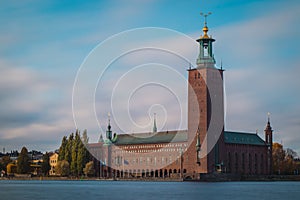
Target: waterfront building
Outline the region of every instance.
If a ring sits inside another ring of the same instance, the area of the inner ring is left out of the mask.
[[[224,173],[233,174],[262,175],[271,174],[272,170],[272,130],[269,116],[265,130],[265,141],[256,133],[250,133],[230,131],[224,131],[224,109],[223,76],[224,70],[222,68],[217,68],[213,52],[213,43],[215,39],[208,35],[208,29],[206,20],[203,29],[203,34],[200,38],[196,40],[199,44],[199,55],[196,62],[196,67],[188,69],[188,125],[187,130],[177,130],[157,132],[156,123],[154,120],[153,132],[145,133],[112,134],[112,128],[109,121],[106,133],[106,139],[101,138],[98,143],[89,144],[88,149],[99,161],[96,167],[98,176],[108,178],[115,177],[119,178],[146,177],[169,178],[199,179],[203,174]]]
[[[56,152],[54,153],[52,155],[51,154],[49,158],[50,168],[51,166],[49,173],[50,176],[57,175],[55,169],[56,166],[58,161],[58,155]]]

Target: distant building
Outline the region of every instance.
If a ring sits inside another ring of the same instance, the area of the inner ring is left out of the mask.
[[[106,134],[106,140],[100,139],[98,143],[89,144],[89,149],[95,157],[101,159],[97,166],[98,176],[103,177],[117,177],[121,178],[140,177],[176,178],[199,179],[201,174],[222,173],[255,175],[260,174],[271,174],[272,170],[272,131],[269,118],[265,130],[265,140],[259,137],[257,133],[247,133],[228,131],[224,131],[224,115],[223,74],[224,70],[216,68],[212,46],[215,39],[207,35],[208,29],[206,21],[203,30],[203,36],[196,40],[199,44],[199,55],[197,59],[197,67],[188,69],[188,130],[183,130],[167,131],[157,132],[155,121],[152,133],[128,134],[124,134],[112,135],[111,126],[109,122]],[[218,119],[216,124],[211,121],[213,115]],[[213,129],[220,123],[222,127],[218,130]],[[213,108],[212,101],[216,102]],[[210,150],[210,144],[214,145]],[[208,130],[212,128],[212,132]]]
[[[58,153],[53,153],[49,158],[49,160],[51,168],[49,172],[49,174],[50,176],[57,175],[55,171],[55,168],[57,164],[58,160]]]

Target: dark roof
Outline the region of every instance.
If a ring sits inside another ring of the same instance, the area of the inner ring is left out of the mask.
[[[265,141],[260,138],[257,134],[253,133],[234,132],[231,131],[224,131],[224,135],[225,143],[237,144],[241,144],[258,145],[266,145]]]
[[[145,133],[125,134],[119,134],[117,139],[115,143],[113,143],[117,145],[136,144],[146,144],[161,143],[180,142],[186,142],[187,140],[187,130],[181,130],[179,131],[167,131],[155,133],[149,132],[151,133]]]

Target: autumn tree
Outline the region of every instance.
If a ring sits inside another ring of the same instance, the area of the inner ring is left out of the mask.
[[[296,169],[296,164],[294,160],[295,156],[297,156],[297,155],[293,150],[289,149],[285,150],[281,144],[277,143],[273,143],[273,150],[272,154],[273,158],[273,168],[274,174],[293,174],[295,169]]]
[[[85,175],[88,176],[93,176],[95,172],[94,166],[94,162],[93,161],[89,161],[91,162],[86,163],[85,168],[83,170]]]
[[[56,173],[61,175],[62,176],[68,176],[70,173],[70,166],[68,162],[69,161],[63,160],[62,161],[58,161],[58,162],[55,169],[56,169]]]

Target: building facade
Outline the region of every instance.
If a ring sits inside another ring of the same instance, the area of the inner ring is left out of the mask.
[[[51,166],[49,173],[50,176],[59,175],[57,174],[55,169],[58,162],[58,155],[57,153],[53,153],[49,158],[50,168]]]
[[[89,144],[88,149],[94,156],[98,160],[96,166],[98,176],[107,178],[116,177],[120,178],[143,177],[199,179],[201,174],[220,173],[243,174],[270,174],[272,171],[272,130],[269,117],[265,131],[265,140],[261,139],[256,133],[244,133],[240,132],[224,131],[224,111],[223,74],[224,70],[216,68],[213,52],[213,43],[215,39],[208,35],[208,29],[206,21],[203,28],[203,34],[197,41],[199,44],[199,55],[196,62],[197,67],[188,69],[188,130],[178,130],[157,132],[155,121],[154,124],[153,132],[149,133],[131,134],[112,134],[110,122],[109,121],[105,140],[101,139],[99,143]]]

